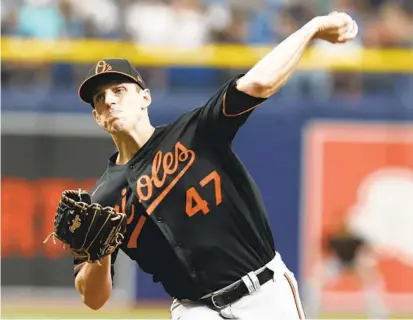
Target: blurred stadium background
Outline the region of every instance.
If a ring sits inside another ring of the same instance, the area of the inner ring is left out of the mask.
[[[302,283],[309,277],[310,269],[322,255],[321,237],[335,231],[356,207],[367,227],[363,229],[382,245],[379,268],[385,280],[385,298],[393,317],[413,317],[413,153],[413,0],[119,0],[1,0],[1,39],[2,215],[1,260],[2,318],[168,318],[169,302],[161,287],[122,256],[117,263],[116,289],[112,301],[99,312],[89,311],[82,305],[73,288],[71,259],[50,242],[46,246],[41,243],[51,229],[56,204],[62,189],[90,187],[106,165],[106,160],[113,151],[112,141],[94,124],[89,108],[77,100],[77,87],[90,64],[103,58],[122,57],[129,58],[142,73],[152,92],[153,102],[150,112],[155,124],[168,122],[205,101],[219,85],[235,74],[246,71],[273,46],[314,16],[336,10],[350,12],[360,25],[360,36],[351,44],[334,46],[323,43],[315,43],[288,84],[252,116],[237,138],[234,147],[251,172],[262,192],[272,225],[278,250]],[[322,288],[323,318],[365,318],[364,302],[359,282],[353,275],[345,274],[334,283]],[[360,188],[374,173],[369,185],[382,187],[364,197]]]

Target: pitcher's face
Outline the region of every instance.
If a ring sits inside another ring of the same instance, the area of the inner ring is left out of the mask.
[[[100,86],[93,96],[93,102],[94,106],[93,115],[97,123],[109,133],[126,132],[135,126],[141,120],[143,116],[147,116],[147,109],[151,102],[151,98],[148,89],[142,90],[137,84],[130,82],[119,82],[117,83],[110,83]]]

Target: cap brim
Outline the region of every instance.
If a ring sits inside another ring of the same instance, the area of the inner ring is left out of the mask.
[[[78,94],[79,98],[84,102],[90,104],[93,102],[93,94],[95,93],[97,86],[102,84],[102,78],[108,78],[109,81],[114,76],[122,76],[126,79],[131,80],[135,83],[141,86],[137,79],[130,75],[129,74],[117,71],[109,71],[107,72],[101,73],[93,75],[84,80],[79,87]]]

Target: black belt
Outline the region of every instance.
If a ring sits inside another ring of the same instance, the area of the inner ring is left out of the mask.
[[[213,308],[220,309],[236,301],[249,294],[249,290],[245,284],[242,280],[238,280],[238,281],[231,285],[227,288],[217,293],[205,298],[200,299],[199,301]],[[274,272],[268,268],[264,268],[264,269],[256,275],[261,286],[273,278]]]

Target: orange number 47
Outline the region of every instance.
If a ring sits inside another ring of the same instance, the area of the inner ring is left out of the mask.
[[[207,214],[210,210],[208,206],[208,202],[204,199],[200,195],[195,187],[192,187],[187,190],[186,195],[186,214],[190,217],[201,211],[203,214]],[[200,186],[203,187],[210,183],[211,181],[214,183],[215,201],[215,205],[218,206],[222,201],[222,195],[221,180],[219,175],[216,170],[210,173],[210,174],[200,181]]]

